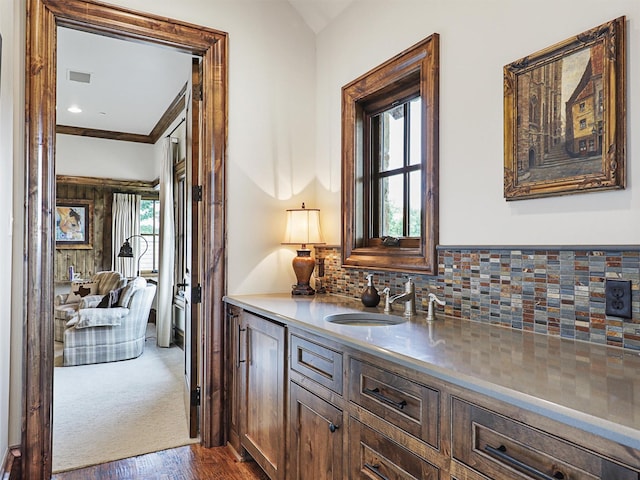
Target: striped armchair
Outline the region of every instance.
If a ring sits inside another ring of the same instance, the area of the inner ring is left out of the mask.
[[[80,308],[77,313],[67,325],[64,334],[63,365],[68,366],[108,362],[135,358],[142,354],[144,349],[146,328],[150,311],[157,287],[152,284],[148,284],[144,278],[138,277],[129,282],[119,293],[117,301],[113,306],[106,308]]]
[[[126,284],[127,280],[120,272],[114,271],[102,271],[94,274],[88,282],[82,282],[87,285],[91,285],[92,294],[81,299],[69,300],[70,294],[60,294],[55,296],[54,301],[54,341],[63,342],[64,331],[67,323],[76,315],[79,308],[86,303],[96,299],[96,294],[100,298],[111,291],[122,287]],[[75,282],[71,282],[73,287]]]

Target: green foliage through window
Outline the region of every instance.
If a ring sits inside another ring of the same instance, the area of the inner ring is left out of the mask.
[[[160,205],[159,200],[153,200],[143,199],[140,203],[140,233],[148,243],[148,249],[142,257],[140,261],[140,269],[144,272],[157,272],[158,268],[159,250],[159,227]],[[140,241],[141,253],[144,249],[144,242]]]

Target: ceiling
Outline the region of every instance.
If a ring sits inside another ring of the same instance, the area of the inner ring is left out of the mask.
[[[165,48],[126,41],[66,28],[58,27],[57,87],[57,124],[61,125],[148,135],[188,80],[191,69],[191,55]],[[89,83],[74,81],[70,77],[79,77],[75,72],[79,73],[82,81],[89,74]],[[82,113],[70,113],[67,109],[74,105],[82,109]]]
[[[348,6],[354,0],[287,0],[298,12],[309,27],[317,34],[322,30]]]
[[[58,26],[57,61],[57,125],[143,135],[149,135],[169,106],[188,80],[191,69],[191,55],[158,46],[132,42],[66,28]],[[316,34],[322,30],[354,0],[287,0]],[[78,106],[83,112],[73,114],[67,110],[71,106]]]

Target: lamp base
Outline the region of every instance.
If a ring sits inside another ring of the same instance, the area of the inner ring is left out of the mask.
[[[315,267],[315,261],[311,256],[311,251],[308,249],[297,250],[297,256],[293,259],[292,264],[296,277],[297,281],[296,285],[292,285],[292,295],[305,295],[309,296],[315,294],[315,290],[311,287],[309,283],[313,270]]]
[[[315,295],[315,291],[309,284],[305,285],[295,284],[296,285],[292,285],[292,290],[291,295],[300,295],[311,296]]]

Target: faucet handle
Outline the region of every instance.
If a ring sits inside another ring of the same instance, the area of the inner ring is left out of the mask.
[[[435,294],[429,292],[428,297],[429,301],[428,302],[428,306],[427,321],[433,321],[435,318],[434,310],[433,306],[434,302],[441,306],[445,306],[447,301],[439,299]]]
[[[431,304],[434,302],[441,306],[445,306],[447,301],[439,299],[434,293],[430,293],[428,295],[430,305]]]
[[[382,293],[385,297],[385,302],[384,313],[388,314],[391,312],[390,293],[390,289],[389,287],[385,287],[382,291]]]

